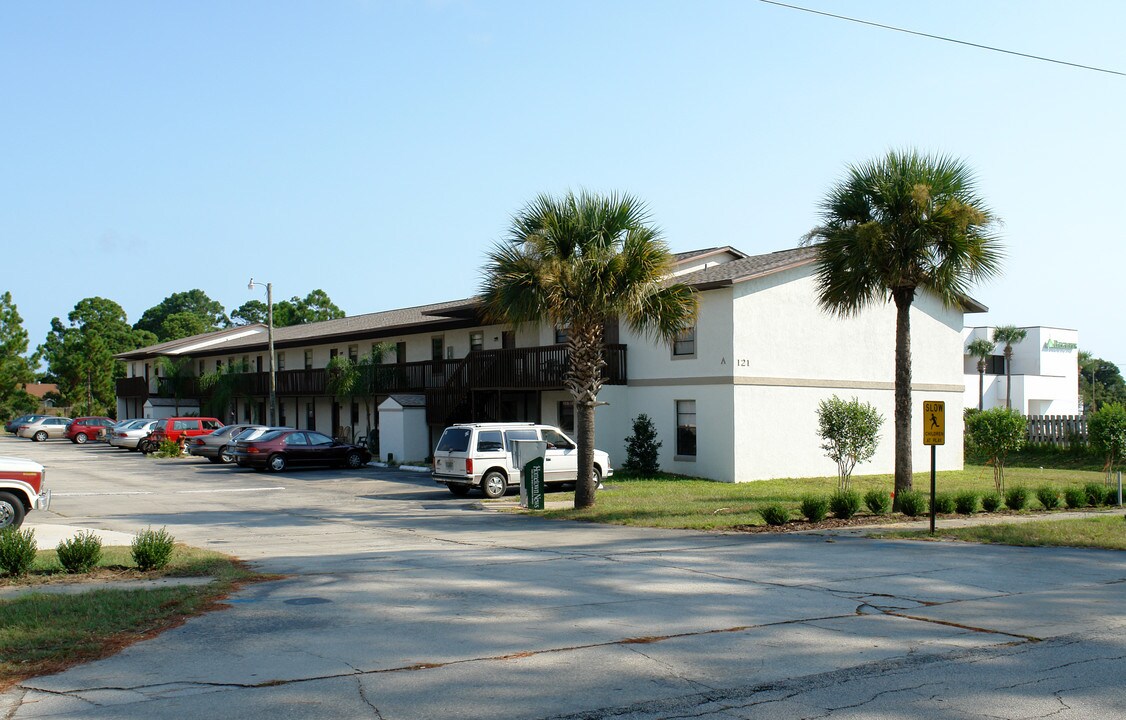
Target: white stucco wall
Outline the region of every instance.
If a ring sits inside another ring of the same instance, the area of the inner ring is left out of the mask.
[[[1026,338],[1013,346],[1012,368],[1012,408],[1025,415],[1049,414],[1054,415],[1075,415],[1079,413],[1078,381],[1078,331],[1070,329],[1034,326],[1025,328],[1027,332]],[[1007,378],[1003,375],[986,374],[984,379],[983,408],[987,409],[1005,407]],[[978,407],[979,378],[975,358],[966,354],[963,362],[966,388],[963,401],[967,407]],[[994,327],[966,327],[962,333],[963,347],[976,338],[991,340]],[[997,344],[992,354],[999,356],[1003,355],[1004,345]]]

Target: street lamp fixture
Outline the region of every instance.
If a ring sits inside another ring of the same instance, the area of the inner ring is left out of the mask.
[[[269,425],[276,426],[278,417],[276,391],[276,374],[275,355],[273,337],[273,317],[272,282],[256,282],[251,277],[248,286],[248,290],[252,290],[257,286],[265,285],[267,296],[267,321],[269,368]]]

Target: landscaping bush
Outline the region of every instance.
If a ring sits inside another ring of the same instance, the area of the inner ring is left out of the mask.
[[[1023,486],[1015,486],[1005,490],[1005,504],[1011,510],[1017,511],[1025,509],[1029,502],[1030,497],[1028,489]]]
[[[862,502],[861,496],[858,492],[850,490],[839,490],[830,497],[829,504],[831,511],[836,518],[847,520],[854,516],[861,506]]]
[[[1083,488],[1087,497],[1087,503],[1093,507],[1097,507],[1101,505],[1107,504],[1107,500],[1106,485],[1102,483],[1087,483]]]
[[[800,510],[803,516],[810,522],[819,522],[825,519],[829,510],[829,499],[823,496],[816,496],[808,495],[801,498]]]
[[[978,511],[979,495],[973,491],[964,491],[957,494],[954,498],[955,509],[957,513],[965,515],[971,515]]]
[[[891,495],[885,491],[874,489],[868,491],[864,496],[864,502],[869,511],[877,515],[885,515],[890,511],[891,505]]]
[[[34,531],[30,529],[22,530],[10,527],[0,531],[0,570],[7,574],[18,577],[26,574],[34,562],[37,551],[37,544],[34,538]]]
[[[625,439],[627,458],[621,467],[642,476],[651,476],[659,472],[659,450],[663,443],[657,439],[658,435],[653,422],[646,414],[642,413],[633,420],[633,433]]]
[[[1047,510],[1053,510],[1059,507],[1060,503],[1060,493],[1057,487],[1049,485],[1042,485],[1036,489],[1036,495],[1042,506]]]
[[[102,543],[100,537],[90,531],[84,531],[69,539],[61,541],[56,548],[56,552],[59,562],[68,573],[86,573],[98,564],[102,554]]]
[[[981,500],[982,507],[985,512],[996,512],[1002,504],[1002,498],[1001,494],[995,491],[991,491],[982,495]]]
[[[1118,494],[1117,485],[1105,486],[1104,499],[1103,505],[1118,505]]]
[[[935,512],[938,514],[951,514],[955,512],[956,506],[955,499],[950,493],[937,493],[935,497]]]
[[[1088,503],[1088,497],[1085,488],[1072,486],[1065,489],[1064,494],[1065,502],[1068,508],[1073,509],[1086,507]]]
[[[157,458],[171,458],[182,456],[183,448],[177,442],[170,440],[163,440],[153,454]]]
[[[174,548],[175,540],[163,527],[157,532],[149,528],[138,533],[131,544],[132,558],[140,570],[145,571],[164,568],[170,560]]]
[[[926,514],[928,504],[926,495],[921,492],[912,490],[899,493],[897,497],[897,502],[900,512],[909,517],[917,517]]]
[[[785,524],[789,519],[789,512],[787,508],[780,503],[771,503],[759,509],[760,514],[768,525],[775,526],[779,526]]]

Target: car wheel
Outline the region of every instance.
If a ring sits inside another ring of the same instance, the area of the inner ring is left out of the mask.
[[[24,506],[14,495],[4,492],[0,492],[0,530],[8,528],[18,528],[22,524],[25,514]]]
[[[268,469],[274,472],[281,472],[285,470],[287,466],[287,461],[284,455],[279,454],[275,454],[268,459]]]
[[[357,451],[351,451],[346,457],[346,463],[349,468],[353,469],[357,469],[361,467],[365,464],[362,455]]]
[[[452,483],[447,485],[448,490],[456,497],[462,498],[467,496],[471,489],[469,485],[461,484],[454,484]]]
[[[233,463],[235,459],[230,450],[228,446],[224,446],[219,450],[218,457],[222,463],[227,464]]]
[[[601,482],[602,478],[601,472],[597,464],[593,469],[593,485],[595,489],[602,489],[603,487]]]
[[[142,440],[137,444],[137,449],[143,454],[147,455],[153,451],[153,446],[151,442],[147,440]]]
[[[504,474],[498,471],[491,471],[483,477],[481,484],[481,488],[486,497],[494,499],[503,497],[507,491],[507,479]]]
[[[36,442],[43,442],[47,440],[48,436],[47,432],[41,430],[36,432],[33,436],[33,440]]]
[[[87,435],[83,433],[79,433],[73,438],[73,442],[77,444],[85,444],[88,439]]]

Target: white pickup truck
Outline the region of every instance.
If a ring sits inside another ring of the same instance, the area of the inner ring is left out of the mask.
[[[27,512],[32,509],[41,510],[49,509],[51,498],[51,491],[46,488],[46,475],[44,466],[31,460],[7,456],[0,456],[0,530],[10,527],[18,528],[22,524]]]

